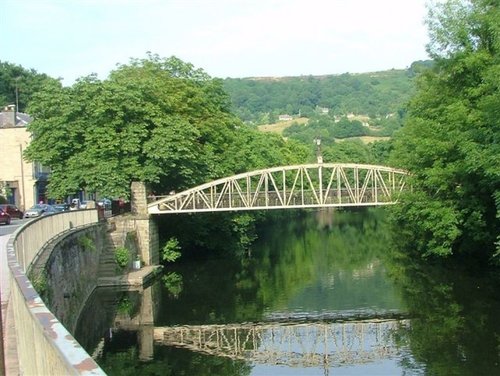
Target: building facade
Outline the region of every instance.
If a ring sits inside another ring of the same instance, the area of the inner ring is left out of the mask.
[[[30,116],[26,114],[17,112],[14,105],[9,105],[0,112],[0,195],[6,197],[9,203],[15,204],[23,211],[29,208],[39,201],[46,201],[46,189],[49,172],[38,163],[25,161],[23,157],[23,152],[29,144],[31,140],[31,135],[26,126],[32,121]]]

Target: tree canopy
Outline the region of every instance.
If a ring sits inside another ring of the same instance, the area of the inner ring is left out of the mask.
[[[344,116],[350,113],[369,115],[372,119],[383,118],[388,114],[395,113],[401,110],[414,92],[414,78],[417,73],[429,64],[429,62],[414,62],[407,70],[394,70],[357,74],[346,73],[339,75],[287,77],[253,78],[228,78],[223,81],[224,87],[230,96],[233,111],[245,122],[257,124],[272,123],[274,118],[281,114],[295,115],[300,113],[302,116],[311,117],[318,107],[324,107],[329,109],[331,114],[338,116]]]
[[[417,83],[417,94],[409,103],[407,121],[396,139],[392,163],[411,171],[413,190],[405,198],[401,205],[394,207],[396,223],[400,234],[405,234],[416,251],[425,256],[435,255],[472,254],[476,257],[499,258],[500,244],[499,232],[500,228],[500,80],[499,40],[500,20],[498,1],[484,0],[453,0],[435,4],[429,13],[428,23],[431,39],[427,50],[435,62],[434,68],[423,72]]]
[[[239,119],[229,111],[229,98],[223,90],[221,81],[210,77],[204,71],[173,57],[166,59],[150,54],[146,59],[132,59],[128,65],[121,65],[111,73],[108,79],[101,81],[92,75],[80,79],[71,87],[63,87],[57,82],[48,82],[44,89],[36,94],[28,110],[35,120],[28,126],[34,137],[26,152],[26,157],[40,162],[52,169],[48,192],[52,198],[63,197],[82,189],[113,197],[128,197],[130,182],[134,180],[146,181],[162,192],[190,187],[210,179],[258,167],[278,165],[299,159],[305,154],[299,145],[243,128]]]
[[[18,104],[18,111],[24,112],[34,93],[40,90],[43,85],[48,82],[59,82],[45,74],[41,74],[32,69],[28,70],[18,65],[0,61],[0,109],[11,104]]]

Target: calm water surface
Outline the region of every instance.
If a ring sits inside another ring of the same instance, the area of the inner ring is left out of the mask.
[[[500,375],[500,311],[498,278],[482,272],[479,277],[471,277],[464,272],[412,266],[406,260],[394,261],[382,210],[351,212],[321,211],[284,219],[264,226],[249,255],[242,257],[231,256],[207,257],[184,261],[168,268],[164,276],[144,291],[124,292],[102,289],[93,296],[80,320],[76,336],[109,375],[428,375]]]

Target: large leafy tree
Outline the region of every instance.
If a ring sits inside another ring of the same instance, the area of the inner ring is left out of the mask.
[[[40,90],[46,82],[58,83],[58,81],[44,74],[39,73],[32,69],[28,70],[18,65],[0,61],[0,105],[2,109],[5,105],[18,104],[18,111],[24,112],[34,93]]]
[[[63,197],[82,189],[98,192],[103,195],[128,197],[130,181],[137,180],[148,182],[159,192],[183,189],[239,170],[252,169],[253,156],[261,153],[263,146],[273,147],[260,136],[253,137],[254,148],[245,147],[247,153],[238,164],[235,159],[243,147],[242,138],[251,138],[240,122],[229,110],[229,100],[219,80],[210,78],[206,73],[174,57],[166,59],[151,54],[145,59],[132,59],[129,64],[120,66],[110,74],[108,79],[101,81],[92,75],[79,80],[71,87],[64,87],[50,82],[43,91],[37,94],[29,110],[35,120],[28,126],[34,137],[25,155],[50,167],[52,171],[48,193],[53,197]],[[264,158],[267,165],[281,164],[286,158],[287,145],[276,144],[277,152]],[[259,156],[258,165],[264,164]]]
[[[395,210],[395,218],[400,231],[410,240],[413,248],[425,256],[433,255],[448,256],[452,254],[472,253],[490,258],[495,251],[495,241],[498,255],[498,237],[500,226],[500,79],[499,43],[500,23],[499,4],[497,0],[452,0],[442,3],[437,3],[430,9],[428,23],[431,40],[427,50],[436,63],[433,68],[424,72],[418,81],[418,92],[409,105],[407,122],[398,136],[395,144],[394,163],[411,171],[413,190]]]

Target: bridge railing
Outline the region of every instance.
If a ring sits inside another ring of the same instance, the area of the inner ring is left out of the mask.
[[[9,307],[13,310],[13,317],[17,340],[15,344],[9,343],[7,347],[11,349],[17,348],[20,374],[29,375],[106,375],[101,369],[57,319],[48,309],[36,291],[27,276],[30,266],[37,256],[43,245],[59,234],[77,227],[99,222],[97,210],[81,210],[60,213],[42,217],[29,222],[16,231],[11,237],[7,245],[7,256],[10,273],[9,281],[10,291]]]

